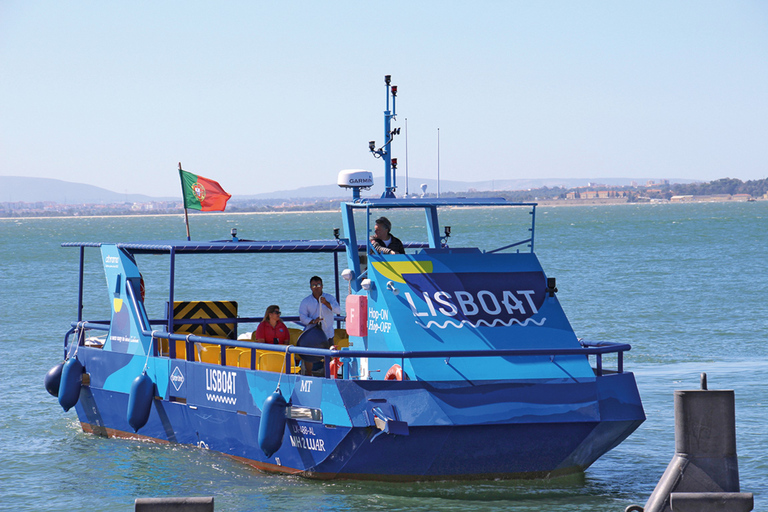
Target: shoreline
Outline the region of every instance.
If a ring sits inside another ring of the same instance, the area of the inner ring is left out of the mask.
[[[740,204],[752,202],[766,202],[768,199],[758,198],[750,201],[727,199],[692,199],[681,201],[658,200],[635,202],[629,202],[623,199],[604,198],[606,199],[596,198],[592,199],[581,199],[573,200],[563,199],[555,200],[521,201],[528,203],[536,203],[538,207],[568,207],[591,206],[638,205],[667,205],[713,203],[730,204]],[[134,218],[185,216],[183,212],[177,213],[124,213],[112,215],[25,215],[0,217],[0,221],[9,221],[27,219],[71,219]],[[313,210],[299,209],[293,210],[286,209],[279,211],[219,212],[205,212],[192,214],[193,216],[202,215],[220,216],[225,215],[229,216],[238,215],[311,214],[339,213],[340,209]],[[510,205],[516,203],[510,201]]]

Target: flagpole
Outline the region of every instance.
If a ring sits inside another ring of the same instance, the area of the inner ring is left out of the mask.
[[[191,241],[189,225],[187,208],[186,201],[186,196],[184,188],[184,182],[182,174],[182,165],[179,161],[179,173],[182,190],[182,194],[184,209],[185,220],[187,240]]]

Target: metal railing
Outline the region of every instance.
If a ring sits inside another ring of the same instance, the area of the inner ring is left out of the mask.
[[[157,339],[169,339],[169,357],[175,358],[176,353],[175,346],[177,342],[185,342],[186,361],[194,362],[195,343],[202,343],[220,346],[220,364],[227,367],[227,348],[240,348],[251,349],[251,369],[256,370],[256,350],[262,351],[284,353],[286,358],[285,371],[289,374],[291,366],[290,359],[291,354],[308,356],[323,359],[326,375],[330,375],[329,368],[331,360],[335,358],[342,358],[349,360],[360,358],[377,358],[400,359],[402,364],[406,359],[439,358],[448,361],[453,358],[523,357],[528,356],[549,356],[553,362],[557,356],[596,356],[595,374],[599,377],[604,375],[603,362],[603,354],[617,354],[617,373],[623,373],[623,353],[632,349],[630,345],[624,343],[580,341],[582,347],[565,348],[456,350],[428,351],[405,351],[341,350],[303,347],[291,345],[277,345],[186,334],[177,334],[160,331],[145,331],[141,334]],[[72,327],[65,336],[65,352],[68,346],[69,337],[76,332],[90,329],[108,331],[110,326],[104,322],[73,322]],[[152,356],[159,357],[158,344],[153,342]],[[86,337],[79,335],[78,343],[83,344]]]

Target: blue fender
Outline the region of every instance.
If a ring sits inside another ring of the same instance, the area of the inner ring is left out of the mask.
[[[141,428],[147,423],[151,411],[151,407],[154,396],[154,383],[144,370],[142,374],[133,380],[130,391],[127,409],[127,418],[129,423],[136,433]]]
[[[58,397],[59,403],[66,412],[78,402],[82,383],[82,378],[84,367],[76,357],[70,357],[63,365],[60,382]]]
[[[262,414],[259,426],[258,437],[258,442],[259,446],[267,457],[271,457],[280,447],[282,443],[286,421],[285,412],[287,404],[278,387],[264,402],[262,409]]]
[[[64,363],[63,361],[56,365],[49,370],[45,376],[44,380],[44,384],[46,389],[48,393],[55,397],[58,397],[59,393],[61,379]]]

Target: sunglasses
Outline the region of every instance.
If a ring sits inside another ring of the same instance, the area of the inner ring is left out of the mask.
[[[316,288],[323,287],[323,284],[321,283],[316,283],[311,285],[312,288]]]
[[[275,310],[270,313],[275,314],[276,314],[280,315],[281,313],[281,311],[279,310]]]

